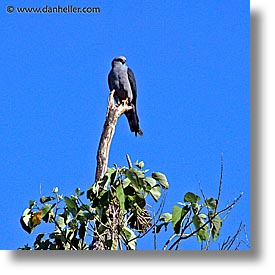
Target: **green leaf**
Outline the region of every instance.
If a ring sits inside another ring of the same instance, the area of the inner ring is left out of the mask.
[[[59,231],[64,229],[66,225],[64,217],[62,217],[60,216],[57,220],[57,225],[59,226],[56,227],[56,231]]]
[[[205,240],[209,237],[209,233],[207,232],[208,228],[208,225],[204,223],[204,222],[200,216],[198,215],[194,215],[192,218],[193,223],[196,229],[196,230],[200,230],[196,233],[198,241],[200,242]]]
[[[203,213],[202,213],[198,215],[201,219],[207,219],[207,215]]]
[[[70,230],[71,228],[71,231],[76,231],[78,228],[78,222],[75,220],[73,218],[68,224]]]
[[[30,200],[29,203],[29,207],[31,210],[33,206],[36,205],[36,201]]]
[[[137,169],[129,168],[131,169],[127,169],[126,172],[126,177],[130,180],[131,184],[136,191],[139,191],[139,183],[138,178],[134,170],[135,170]]]
[[[144,181],[144,187],[145,195],[147,195],[153,187],[157,185],[157,181],[151,177],[146,177]]]
[[[123,226],[122,232],[121,232],[124,238],[126,243],[130,248],[131,250],[135,250],[136,246],[136,236],[134,232],[129,228],[125,226],[124,228]]]
[[[211,208],[211,209],[215,210],[217,206],[217,200],[211,197],[209,198],[207,198],[205,202],[207,207]]]
[[[47,197],[43,196],[40,198],[40,202],[43,203],[45,203],[55,199],[54,197],[48,196]]]
[[[162,223],[160,224],[155,226],[153,230],[153,233],[159,233],[162,227],[165,226],[165,232],[167,229],[167,224],[166,223]]]
[[[114,168],[108,168],[107,170],[107,174],[109,179],[112,185],[114,182],[117,174],[117,170]]]
[[[193,211],[195,215],[199,212],[199,207],[198,203],[191,203],[191,206]]]
[[[143,173],[143,172],[133,168],[131,168],[126,170],[126,177],[131,181],[131,185],[135,190],[138,193],[143,193],[144,189],[146,188],[145,183],[145,177]]]
[[[75,191],[75,192],[78,197],[83,195],[85,192],[80,190],[80,188],[76,188]]]
[[[101,193],[101,195],[99,199],[100,199],[99,202],[100,200],[100,205],[104,207],[108,207],[110,203],[111,198],[110,191],[105,191],[104,189]]]
[[[64,223],[67,224],[71,218],[70,219],[70,214],[68,210],[66,210],[62,213],[58,215],[63,218],[64,218]]]
[[[65,197],[64,200],[66,204],[66,205],[71,213],[75,216],[77,211],[77,206],[75,202],[75,201],[68,197]]]
[[[156,185],[156,180],[154,178],[150,177],[146,177],[145,180],[145,181],[147,184],[148,185],[152,188]]]
[[[200,197],[195,194],[191,192],[187,192],[184,197],[184,200],[185,202],[196,203],[200,201]]]
[[[120,207],[123,210],[125,210],[125,196],[123,188],[120,184],[118,187],[117,185],[116,191],[116,195],[119,201]]]
[[[204,222],[203,221],[198,215],[194,215],[192,218],[192,220],[196,230],[198,230],[202,225],[203,227]]]
[[[66,241],[66,240],[62,234],[61,234],[59,229],[57,232],[57,230],[54,232],[49,234],[49,238],[52,239],[62,239],[62,241]]]
[[[172,219],[172,214],[167,212],[165,213],[163,213],[159,218],[160,221],[164,221],[165,223],[169,223]]]
[[[143,161],[140,161],[139,163],[139,167],[142,169],[144,166],[145,165]]]
[[[175,228],[175,226],[178,222],[179,220],[180,222],[181,216],[182,208],[176,205],[173,206],[172,215],[172,227]],[[176,233],[178,233],[177,231]]]
[[[152,187],[150,191],[149,191],[155,201],[157,202],[161,195],[161,187],[159,185],[155,185],[153,188]]]
[[[130,184],[129,186],[125,187],[124,190],[125,195],[130,196],[134,196],[136,193],[135,187],[134,189]]]
[[[180,230],[180,228],[182,221],[186,215],[189,211],[189,207],[187,206],[185,206],[182,208],[176,205],[173,206],[172,215],[172,226],[176,234],[178,234]]]
[[[166,176],[162,173],[158,172],[154,172],[153,174],[152,172],[152,178],[153,178],[159,182],[163,188],[168,189],[169,187],[169,186]]]
[[[220,233],[220,230],[222,226],[222,221],[218,215],[216,216],[215,216],[211,222],[213,227],[212,228],[211,234],[214,241],[217,239]]]
[[[49,246],[51,243],[49,239],[43,240],[44,234],[42,233],[43,234],[38,234],[38,235],[35,242],[34,243],[35,250],[48,250]]]
[[[139,168],[142,169],[144,166],[144,162],[143,161],[137,162],[139,161],[135,161],[134,165]]]
[[[41,218],[43,219],[49,212],[52,208],[52,205],[48,204],[46,204],[42,207],[41,211],[42,209]]]
[[[26,208],[23,213],[23,214],[20,219],[20,222],[23,229],[30,234],[33,230],[34,227],[32,226],[31,217],[31,210],[30,208]]]
[[[107,168],[107,172],[105,174],[109,177],[111,177],[115,172],[116,174],[117,169],[116,171],[116,168]]]
[[[138,193],[137,193],[135,197],[134,198],[134,204],[136,203],[141,209],[145,207],[146,205],[146,201],[142,195]]]
[[[103,178],[97,182],[97,186],[96,184],[93,185],[93,189],[92,189],[94,193],[97,193],[97,190],[94,190],[99,188],[99,186],[103,186],[104,189],[108,189],[109,184],[113,184],[115,180],[117,174],[117,170],[114,168],[107,168],[107,169],[106,173],[105,173]],[[91,198],[90,197],[91,190],[89,190],[89,197],[87,198]]]
[[[125,187],[126,189],[127,185],[128,187],[131,182],[129,178],[125,178],[122,183],[124,189]]]
[[[207,240],[209,237],[209,233],[205,230],[199,230],[197,233],[197,238],[199,242],[201,242]]]
[[[97,197],[99,192],[99,185],[100,184],[96,183],[93,185],[88,187],[86,194],[87,200],[88,198],[93,205],[94,200],[98,198]]]
[[[59,189],[58,191],[58,187],[56,187],[52,189],[53,194],[54,193],[58,193]]]
[[[144,173],[143,172],[136,169],[133,169],[133,171],[138,179],[141,184],[145,178]]]
[[[84,238],[86,234],[86,225],[83,223],[82,222],[79,228],[79,233],[78,231],[79,237],[80,239],[84,239]]]
[[[84,211],[83,213],[83,217],[84,216],[86,221],[94,220],[96,215],[95,214],[88,211]]]

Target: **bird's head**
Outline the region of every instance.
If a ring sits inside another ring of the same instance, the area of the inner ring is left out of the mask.
[[[118,56],[114,58],[112,62],[112,65],[119,64],[124,65],[126,62],[126,57],[122,56]]]

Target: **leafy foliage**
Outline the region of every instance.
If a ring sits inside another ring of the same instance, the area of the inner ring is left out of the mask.
[[[25,209],[20,220],[22,227],[26,232],[31,233],[42,221],[54,224],[54,231],[49,234],[38,234],[33,247],[35,249],[60,249],[71,250],[88,249],[94,236],[104,239],[105,249],[136,249],[136,240],[141,234],[152,228],[152,218],[147,209],[146,199],[149,195],[157,202],[160,198],[163,191],[169,187],[167,179],[165,175],[159,172],[155,172],[151,176],[147,176],[148,170],[141,170],[144,166],[144,162],[135,162],[136,168],[127,168],[123,167],[115,168],[109,168],[101,181],[96,183],[87,190],[88,203],[84,203],[85,198],[83,198],[84,192],[77,188],[74,195],[64,197],[58,193],[57,187],[52,190],[54,196],[42,197],[39,202],[34,201],[30,201],[29,207]],[[99,226],[95,232],[95,223],[99,223]],[[31,249],[28,245],[20,249]]]
[[[27,250],[31,249],[40,250],[92,250],[93,240],[101,240],[106,250],[137,250],[137,241],[151,231],[155,236],[165,230],[172,229],[172,234],[162,249],[179,249],[182,241],[193,237],[200,243],[204,249],[208,249],[211,241],[216,241],[222,228],[224,218],[221,214],[228,215],[241,196],[234,200],[232,204],[218,211],[219,195],[217,199],[210,197],[206,198],[202,192],[203,201],[196,193],[188,192],[183,196],[183,201],[173,206],[171,212],[162,212],[164,204],[166,191],[169,187],[167,178],[163,173],[155,172],[149,175],[149,170],[144,170],[144,162],[135,161],[135,168],[117,167],[108,169],[102,180],[89,187],[86,192],[76,189],[74,194],[69,197],[61,195],[57,187],[52,190],[51,196],[42,196],[38,202],[30,199],[29,206],[24,210],[20,221],[23,229],[30,234],[43,223],[52,225],[52,233],[38,233],[32,246],[26,245],[18,249]],[[148,198],[152,198],[160,206],[157,212],[152,214],[148,205]],[[233,240],[227,241],[222,247],[232,247]]]
[[[180,243],[183,239],[187,239],[193,236],[197,237],[198,242],[209,242],[212,235],[212,241],[216,241],[222,227],[222,221],[218,214],[210,210],[211,209],[216,207],[216,204],[210,203],[217,201],[213,198],[208,198],[205,202],[200,204],[201,198],[197,195],[191,192],[187,192],[184,196],[183,202],[179,202],[178,204],[173,206],[172,213],[165,213],[160,217],[156,232],[159,233],[162,226],[165,224],[165,229],[169,223],[171,223],[174,233],[169,239],[165,245],[165,249],[171,249]],[[177,240],[168,248],[168,245],[175,239]],[[169,217],[169,219],[165,219],[162,217]]]

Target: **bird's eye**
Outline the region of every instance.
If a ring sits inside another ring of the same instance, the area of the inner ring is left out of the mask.
[[[123,64],[125,64],[125,60],[121,59],[122,58],[117,58],[116,61],[121,62]]]

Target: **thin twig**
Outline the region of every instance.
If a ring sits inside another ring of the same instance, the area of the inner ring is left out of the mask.
[[[245,225],[241,222],[236,233],[235,234],[232,238],[228,237],[226,241],[224,241],[222,245],[220,250],[229,250],[233,245],[236,241],[241,232],[244,231],[245,227]],[[239,247],[242,242],[245,242],[242,240],[240,240],[237,244],[235,248],[235,250],[238,250]]]
[[[193,236],[206,226],[208,224],[217,216],[228,210],[229,210],[234,207],[234,206],[239,200],[242,197],[243,193],[241,193],[230,205],[216,213],[201,226],[190,234],[188,235],[180,236],[178,240],[177,240],[170,246],[169,250],[173,250],[171,249],[180,241],[184,239],[191,238],[189,237]]]
[[[129,168],[132,168],[132,163],[129,155],[127,154],[126,153],[126,157],[128,164]]]
[[[218,207],[218,203],[219,203],[222,190],[223,178],[223,172],[224,162],[223,155],[222,153],[221,162],[221,166],[220,177],[219,188],[218,192],[217,201],[215,209],[215,213],[216,212]]]

